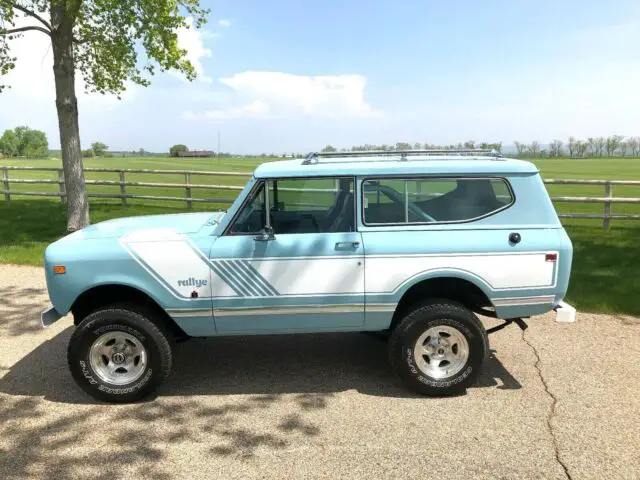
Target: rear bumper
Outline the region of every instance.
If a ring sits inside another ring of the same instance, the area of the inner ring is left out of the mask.
[[[54,307],[51,307],[41,313],[41,322],[44,329],[49,326],[61,318],[63,317],[56,311]]]
[[[564,302],[560,302],[554,309],[556,316],[556,321],[560,323],[572,323],[576,321],[576,309],[572,306]]]

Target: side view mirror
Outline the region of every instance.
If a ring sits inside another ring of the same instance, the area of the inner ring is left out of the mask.
[[[265,226],[262,230],[260,234],[255,237],[254,238],[255,241],[270,241],[275,239],[274,231],[272,227],[270,226]]]

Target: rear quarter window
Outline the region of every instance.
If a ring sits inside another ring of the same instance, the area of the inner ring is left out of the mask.
[[[514,201],[512,190],[506,180],[499,178],[394,178],[390,179],[366,179],[363,184],[363,216],[365,224],[376,225],[428,223],[465,222],[488,216],[509,207]]]

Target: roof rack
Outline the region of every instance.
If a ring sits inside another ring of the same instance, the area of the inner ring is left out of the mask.
[[[370,150],[339,152],[312,152],[307,155],[303,161],[303,165],[307,165],[320,163],[320,158],[340,158],[340,159],[352,157],[380,157],[384,159],[374,161],[407,161],[409,156],[417,156],[421,157],[428,156],[450,156],[455,157],[459,156],[482,157],[486,157],[496,159],[502,158],[502,154],[495,150],[479,149],[430,149],[426,150]],[[324,163],[337,163],[335,162],[321,162]]]

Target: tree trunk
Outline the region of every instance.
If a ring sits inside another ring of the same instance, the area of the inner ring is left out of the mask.
[[[67,198],[67,230],[71,232],[83,228],[89,224],[89,207],[84,177],[79,130],[77,99],[75,93],[75,69],[73,47],[73,20],[69,16],[65,2],[52,2],[51,11],[51,22],[54,29],[51,36],[54,62],[53,66],[56,92],[56,101],[62,157]]]

